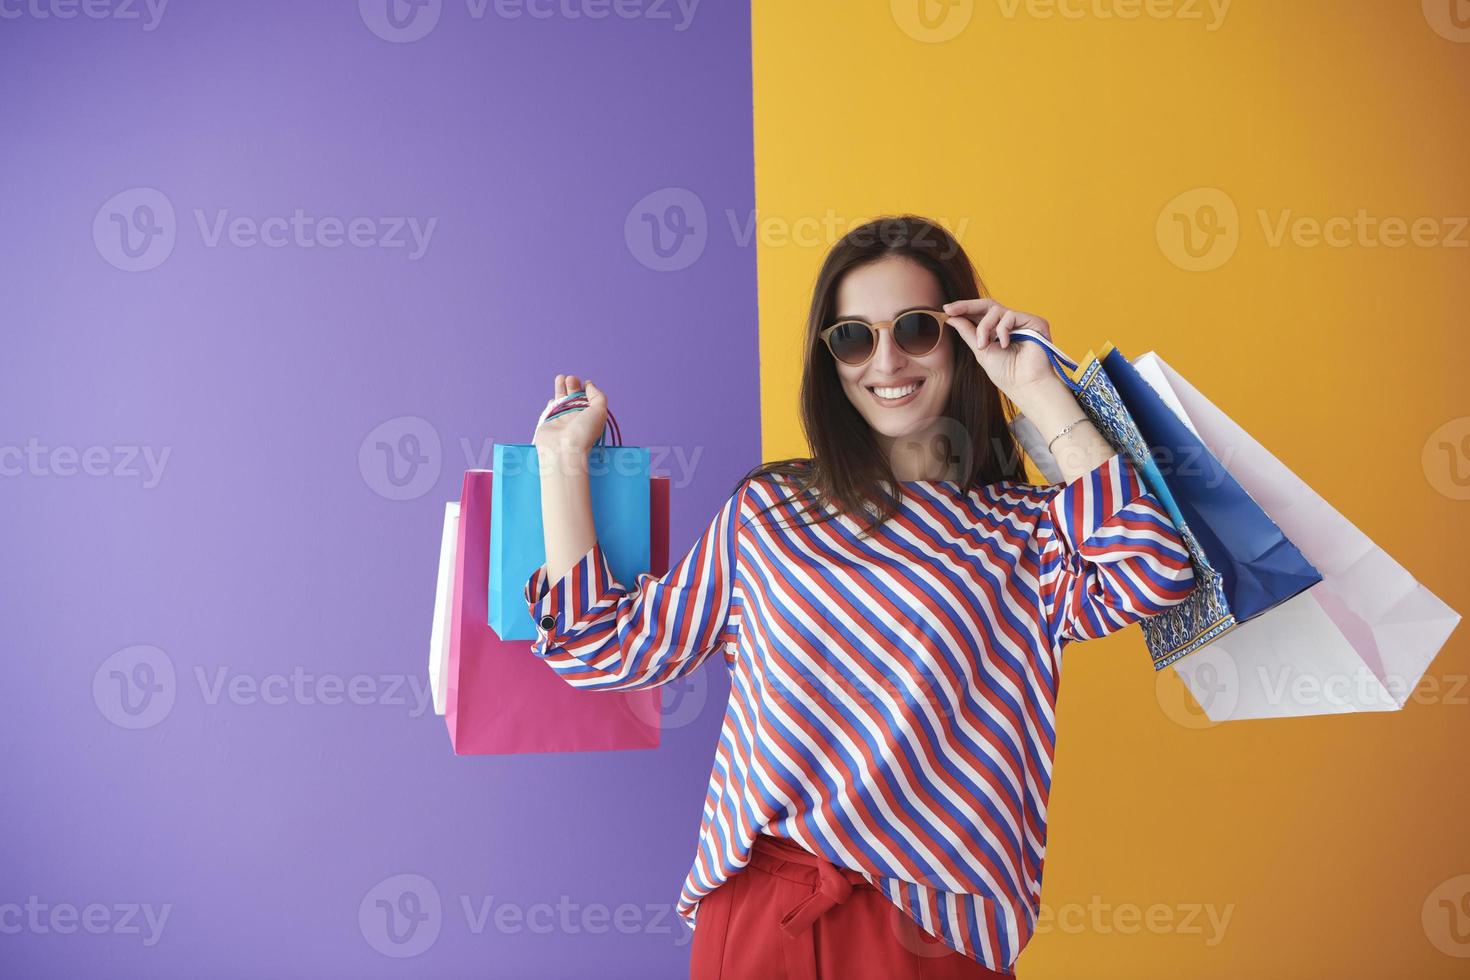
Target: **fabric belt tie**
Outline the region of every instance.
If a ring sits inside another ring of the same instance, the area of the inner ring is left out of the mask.
[[[757,851],[764,850],[777,859],[816,867],[819,877],[813,890],[780,916],[779,925],[783,935],[783,946],[789,980],[818,980],[815,944],[811,929],[816,919],[835,906],[847,900],[856,886],[871,886],[871,882],[855,870],[839,867],[791,842],[762,834],[757,839]]]

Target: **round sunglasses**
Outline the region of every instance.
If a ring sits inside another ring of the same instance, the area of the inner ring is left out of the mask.
[[[949,315],[940,310],[919,309],[904,312],[893,320],[873,323],[853,318],[841,320],[822,329],[819,335],[836,359],[846,364],[856,366],[867,362],[877,349],[878,331],[885,329],[893,331],[893,339],[904,352],[912,356],[920,356],[930,353],[937,347]]]

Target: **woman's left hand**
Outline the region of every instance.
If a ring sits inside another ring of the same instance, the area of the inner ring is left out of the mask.
[[[1013,402],[1019,402],[1018,395],[1034,385],[1056,377],[1047,353],[1039,344],[1024,341],[1012,342],[1009,333],[1015,329],[1032,329],[1047,339],[1051,338],[1048,321],[1036,315],[1010,309],[988,297],[946,303],[942,309],[950,316],[949,323],[957,329],[992,382]]]

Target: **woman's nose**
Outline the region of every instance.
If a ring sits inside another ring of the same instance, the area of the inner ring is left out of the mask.
[[[878,334],[877,344],[873,357],[871,367],[875,372],[885,375],[893,375],[904,366],[907,355],[896,342],[892,330],[880,330]]]

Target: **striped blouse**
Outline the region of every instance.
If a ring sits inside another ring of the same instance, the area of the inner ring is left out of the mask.
[[[623,691],[664,684],[696,669],[718,652],[731,673],[731,689],[708,785],[696,854],[675,908],[694,928],[699,900],[747,865],[758,832],[779,836],[865,876],[925,931],[993,970],[1007,974],[1033,932],[1039,906],[1061,655],[1068,641],[1105,636],[1184,599],[1194,586],[1194,573],[1181,538],[1127,456],[1118,453],[1069,483],[1038,486],[1010,480],[962,489],[956,481],[916,480],[899,484],[898,512],[865,541],[856,535],[862,525],[844,514],[817,526],[800,522],[791,503],[757,516],[789,480],[777,475],[742,481],[688,553],[660,577],[643,572],[629,588],[615,580],[597,543],[556,583],[548,583],[544,565],[531,575],[524,594],[539,631],[531,650],[573,687]]]

